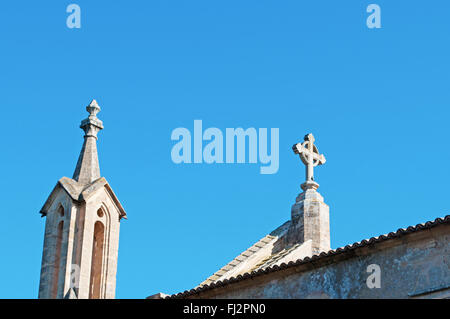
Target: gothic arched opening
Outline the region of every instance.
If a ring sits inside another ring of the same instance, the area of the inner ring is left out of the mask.
[[[104,227],[103,222],[97,221],[94,226],[93,245],[92,252],[91,271],[90,282],[89,299],[100,299],[101,286],[103,257],[104,241]]]
[[[64,223],[62,220],[58,225],[57,228],[56,247],[54,265],[54,269],[52,287],[52,298],[56,299],[57,297],[58,288],[59,276],[60,267],[61,251],[63,233]]]
[[[60,217],[64,217],[64,209],[61,205],[58,209],[58,214]]]

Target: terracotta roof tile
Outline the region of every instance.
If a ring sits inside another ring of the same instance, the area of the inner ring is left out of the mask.
[[[191,290],[165,297],[172,299],[183,298],[197,294],[204,291],[211,290],[218,287],[221,287],[247,279],[277,271],[297,266],[329,257],[334,255],[346,253],[358,248],[371,245],[396,238],[407,234],[424,230],[443,224],[450,224],[450,214],[442,218],[437,218],[433,221],[427,221],[426,223],[418,224],[415,226],[410,226],[405,229],[400,227],[396,232],[391,232],[386,235],[381,235],[377,237],[373,237],[342,247],[315,255],[294,261],[292,261],[278,265],[240,274],[235,277],[228,278],[221,281],[216,281]]]

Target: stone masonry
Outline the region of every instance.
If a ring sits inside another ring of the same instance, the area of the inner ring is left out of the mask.
[[[105,178],[101,178],[96,145],[98,132],[103,128],[103,124],[95,115],[101,110],[97,103],[94,99],[91,104],[86,108],[89,113],[89,117],[81,122],[81,127],[85,131],[84,142],[74,174],[72,179],[64,177],[59,180],[40,212],[42,216],[46,216],[46,221],[39,293],[39,298],[77,298],[81,299],[94,298],[114,298],[115,294],[120,222],[120,218],[126,218],[126,213]]]

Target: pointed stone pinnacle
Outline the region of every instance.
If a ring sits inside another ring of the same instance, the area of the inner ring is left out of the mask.
[[[90,104],[86,107],[86,110],[90,113],[90,117],[96,117],[97,113],[100,112],[101,108],[100,107],[95,99],[93,99]]]
[[[90,114],[89,117],[82,121],[80,127],[81,128],[85,131],[87,135],[92,135],[96,137],[99,130],[103,129],[103,125],[102,121],[97,118],[98,111],[99,113],[101,109],[100,107],[95,99],[93,99],[90,104],[86,107],[87,112]]]
[[[97,100],[93,100],[85,109],[90,113],[89,117],[82,121],[80,127],[85,132],[84,141],[73,177],[76,181],[84,184],[88,184],[100,178],[100,171],[98,159],[96,142],[97,140],[97,134],[103,127],[102,121],[95,116],[101,110],[96,101]]]

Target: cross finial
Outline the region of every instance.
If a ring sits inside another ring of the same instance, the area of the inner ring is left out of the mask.
[[[314,181],[314,176],[313,171],[314,167],[320,165],[325,164],[326,160],[323,154],[319,154],[318,149],[314,143],[315,141],[314,135],[310,133],[304,136],[304,143],[298,143],[293,146],[294,153],[299,155],[302,161],[306,167],[306,181],[301,186],[302,189],[306,191],[308,189],[317,189],[320,185]]]
[[[310,133],[304,136],[304,141],[308,141],[312,143],[316,142],[315,141],[315,139],[312,133]]]

